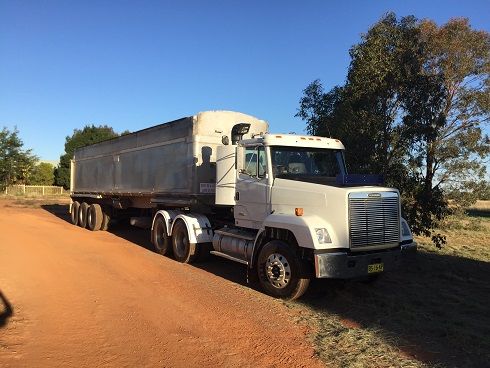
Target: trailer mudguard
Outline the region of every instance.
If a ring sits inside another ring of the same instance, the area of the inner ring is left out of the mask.
[[[171,232],[172,224],[174,220],[178,215],[183,213],[182,211],[172,210],[159,210],[155,215],[152,222],[151,231],[153,231],[156,218],[159,216],[163,216],[166,225],[167,233],[168,236],[171,236]]]

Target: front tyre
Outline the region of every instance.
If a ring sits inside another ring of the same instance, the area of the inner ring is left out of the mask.
[[[276,240],[272,240],[266,244],[259,253],[257,266],[258,270],[259,282],[266,293],[274,297],[293,300],[302,296],[306,291],[309,285],[310,279],[305,276],[304,267],[303,263],[291,246],[282,241]]]

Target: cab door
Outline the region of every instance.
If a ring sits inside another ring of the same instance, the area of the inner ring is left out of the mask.
[[[261,227],[263,221],[270,213],[270,188],[268,170],[268,162],[266,154],[265,147],[260,145],[248,146],[244,147],[243,161],[240,166],[241,168],[238,173],[235,198],[236,202],[234,209],[235,224],[238,226],[257,229]]]

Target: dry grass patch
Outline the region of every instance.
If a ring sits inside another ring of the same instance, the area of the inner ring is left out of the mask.
[[[56,205],[60,204],[65,205],[70,203],[70,197],[65,195],[49,196],[42,196],[30,197],[22,196],[0,195],[0,206],[6,207],[29,208],[40,208],[47,205]]]

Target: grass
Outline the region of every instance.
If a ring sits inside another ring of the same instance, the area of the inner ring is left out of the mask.
[[[61,203],[66,204],[70,203],[70,197],[67,195],[56,195],[34,196],[26,196],[10,195],[0,194],[0,200],[4,200],[4,206],[7,207],[35,208],[38,208],[44,205],[55,204]]]
[[[312,337],[317,353],[328,366],[341,367],[486,367],[490,359],[490,219],[487,213],[490,209],[479,208],[483,215],[478,218],[480,225],[477,230],[464,225],[471,222],[471,218],[459,219],[464,224],[458,229],[441,230],[447,237],[447,245],[441,250],[436,249],[427,238],[418,237],[419,251],[415,258],[405,263],[399,272],[386,274],[372,284],[350,281],[316,280],[310,293],[301,302],[285,303],[292,308],[306,309],[309,313],[301,313],[301,320],[313,327],[314,332]]]

